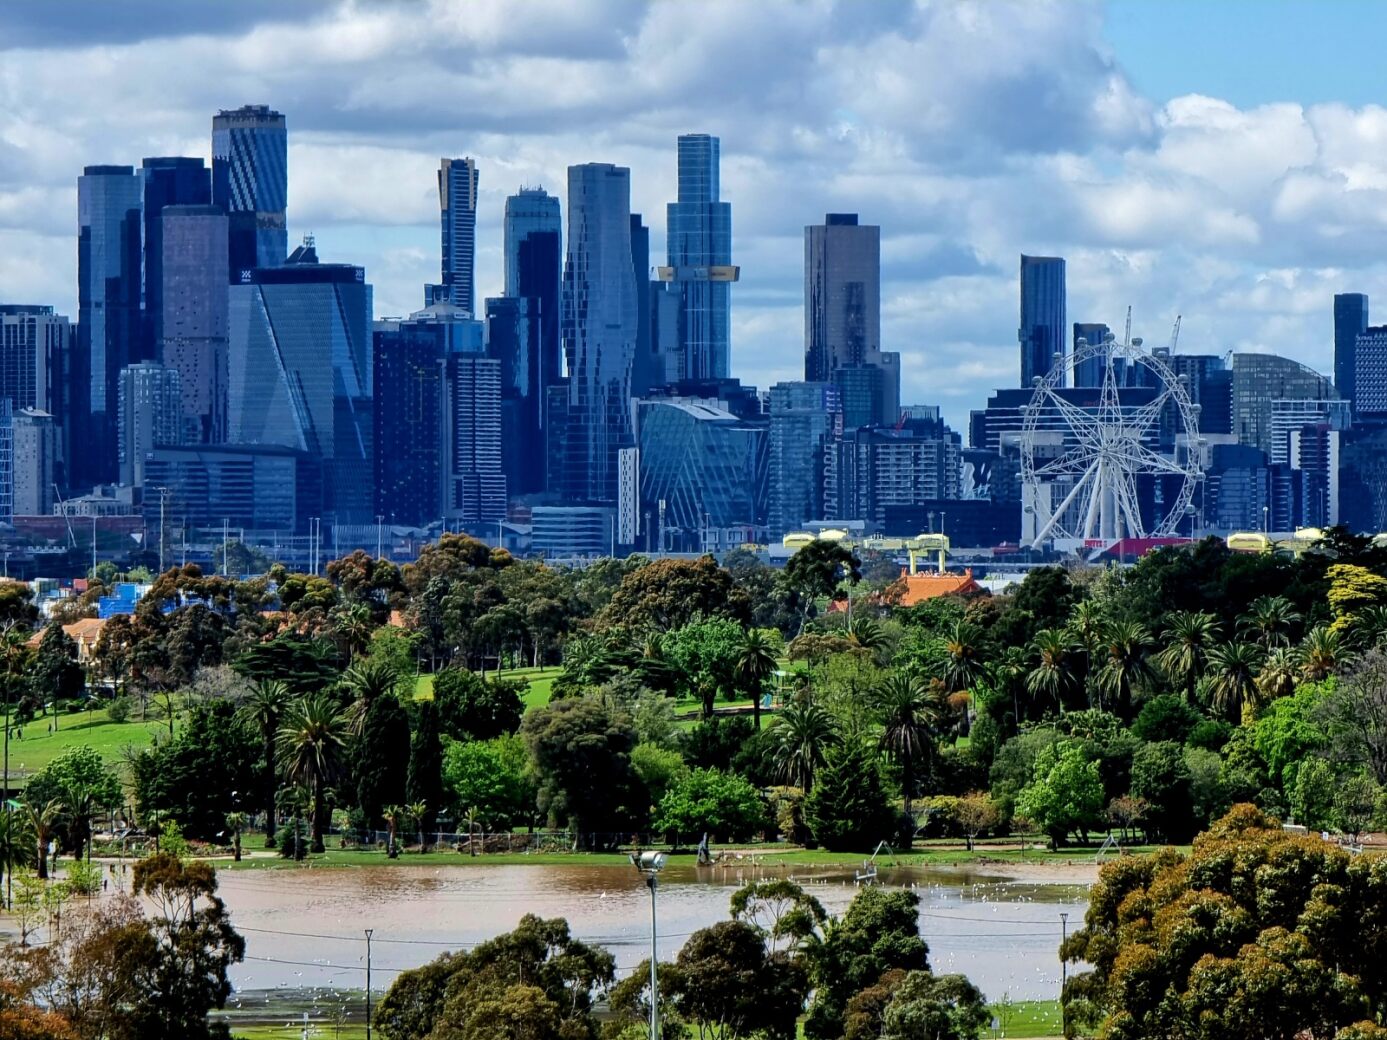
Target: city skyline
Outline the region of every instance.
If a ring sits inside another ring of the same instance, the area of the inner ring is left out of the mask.
[[[430,39],[416,42],[417,7],[343,8],[323,2],[282,12],[257,4],[192,25],[167,17],[151,37],[101,18],[45,22],[37,5],[12,5],[0,18],[15,43],[3,132],[18,148],[0,174],[0,218],[17,248],[0,263],[4,295],[75,313],[74,174],[83,164],[137,164],[146,155],[210,156],[206,114],[250,102],[284,112],[290,126],[289,242],[314,231],[325,260],[363,265],[377,290],[378,316],[417,310],[419,284],[437,279],[437,172],[439,156],[470,154],[481,169],[476,299],[501,294],[503,198],[527,183],[561,192],[567,165],[607,161],[632,168],[632,206],[651,226],[651,256],[664,256],[664,207],[676,197],[675,137],[704,132],[722,139],[722,196],[736,212],[734,253],[742,278],[732,295],[731,372],[763,388],[799,369],[803,331],[799,232],[826,212],[849,211],[882,228],[882,349],[902,352],[902,401],[940,404],[955,427],[990,388],[1015,382],[1014,262],[1019,252],[1066,257],[1071,315],[1116,327],[1130,302],[1135,332],[1160,343],[1180,312],[1184,350],[1272,350],[1331,371],[1333,292],[1386,293],[1373,140],[1387,111],[1328,103],[1321,91],[1286,99],[1307,77],[1249,76],[1237,104],[1202,95],[1198,63],[1185,62],[1183,80],[1169,69],[1144,93],[1164,41],[1145,51],[1131,24],[1148,17],[1094,4],[873,6],[873,18],[851,18],[830,5],[700,6],[696,20],[675,6],[563,5],[505,19],[498,8],[438,9]],[[452,76],[478,99],[461,115],[438,118],[428,100]],[[387,83],[391,52],[409,36],[411,75]],[[1279,41],[1297,14],[1294,4],[1268,8]],[[951,52],[989,53],[960,74]],[[868,56],[882,71],[872,78],[846,75]],[[1047,45],[1017,50],[1014,26]],[[752,90],[713,89],[740,74]],[[522,76],[544,66],[554,72],[537,83]],[[57,64],[45,47],[73,53]],[[549,82],[573,84],[567,97]]]

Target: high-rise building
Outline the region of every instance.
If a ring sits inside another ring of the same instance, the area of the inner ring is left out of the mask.
[[[479,352],[449,353],[443,361],[442,398],[442,427],[443,516],[467,524],[483,524],[505,519],[508,490],[502,461],[501,428],[501,363]]]
[[[1356,414],[1358,410],[1356,388],[1356,350],[1358,337],[1368,330],[1369,314],[1369,303],[1367,295],[1358,293],[1335,294],[1333,304],[1334,330],[1334,383],[1339,395],[1350,403],[1351,410]]]
[[[810,521],[822,519],[824,480],[824,450],[828,443],[843,432],[840,388],[831,382],[786,382],[771,386],[768,443],[768,524],[770,536],[776,539]]]
[[[500,363],[503,460],[509,494],[515,495],[533,494],[544,489],[544,470],[540,346],[541,321],[538,312],[540,301],[532,297],[502,297],[486,299],[487,354]]]
[[[10,398],[16,408],[37,409],[51,414],[60,422],[67,404],[69,356],[72,346],[72,330],[68,317],[54,313],[54,307],[43,305],[0,305],[0,397]]]
[[[1020,260],[1020,325],[1019,330],[1021,387],[1030,389],[1035,378],[1047,376],[1054,365],[1056,355],[1063,356],[1065,347],[1066,311],[1065,262],[1063,258],[1027,256],[1023,254]]]
[[[1353,387],[1354,391],[1353,406],[1354,415],[1377,424],[1387,419],[1387,325],[1367,327],[1356,336],[1353,352],[1354,364]]]
[[[51,514],[55,498],[55,485],[59,446],[59,433],[53,415],[35,408],[19,408],[13,412],[13,499],[14,515],[34,516]]]
[[[1074,386],[1089,388],[1102,386],[1106,367],[1106,354],[1098,354],[1084,361],[1075,363]],[[1103,323],[1073,323],[1073,350],[1077,353],[1081,340],[1090,345],[1102,345],[1110,331],[1109,326]]]
[[[139,362],[122,369],[119,385],[119,443],[118,448],[120,483],[136,487],[145,486],[145,458],[157,446],[175,446],[182,443],[182,398],[179,372],[156,362]]]
[[[179,372],[182,397],[183,444],[222,444],[226,439],[228,320],[228,220],[219,206],[177,206],[164,207],[161,218],[162,255],[160,264],[162,309],[160,355],[165,364]]]
[[[877,428],[846,431],[841,439],[828,444],[825,453],[824,519],[832,520],[864,520],[883,526],[888,508],[912,506],[927,501],[960,498],[962,467],[960,438],[941,421],[910,420],[900,428]]]
[[[1330,380],[1304,365],[1289,358],[1268,354],[1237,353],[1232,356],[1232,432],[1240,443],[1257,447],[1275,461],[1284,461],[1286,447],[1284,438],[1289,428],[1328,416],[1329,403],[1341,400]],[[1288,408],[1296,411],[1295,419],[1277,426],[1273,421],[1273,413],[1290,414]],[[1363,352],[1360,345],[1359,354],[1361,367]],[[1360,379],[1359,386],[1361,395],[1364,382]]]
[[[424,526],[442,515],[442,364],[447,345],[444,327],[437,321],[411,319],[407,321],[377,321],[373,331],[374,371],[374,422],[376,512],[393,524]]]
[[[1288,463],[1292,472],[1295,516],[1298,526],[1324,528],[1340,524],[1340,451],[1342,432],[1326,422],[1306,425],[1289,433]]]
[[[141,223],[142,185],[132,166],[87,166],[78,181],[79,236],[78,251],[78,285],[79,307],[77,364],[74,375],[85,376],[87,391],[75,409],[83,422],[76,440],[84,450],[73,453],[75,480],[84,483],[110,482],[116,478],[117,388],[120,372],[136,356],[141,328]]]
[[[227,211],[229,222],[229,270],[232,283],[243,282],[243,275],[252,269],[277,267],[285,263],[287,252],[287,130],[284,116],[265,105],[247,105],[235,110],[221,110],[213,119],[212,201]]]
[[[540,188],[525,188],[506,200],[504,224],[505,297],[528,302],[507,313],[524,323],[511,328],[512,344],[518,349],[523,338],[526,353],[522,367],[516,352],[508,370],[503,360],[503,392],[512,403],[506,406],[513,422],[536,430],[537,443],[524,450],[534,457],[528,466],[514,466],[521,454],[511,448],[511,437],[507,434],[507,474],[511,494],[527,494],[545,487],[544,441],[547,412],[545,401],[548,388],[561,381],[563,373],[560,326],[562,273],[560,201]]]
[[[221,530],[224,525],[260,531],[304,532],[310,518],[323,515],[323,483],[320,460],[316,455],[278,446],[220,445],[157,447],[145,458],[145,488],[168,488],[165,504],[167,523]],[[157,534],[151,530],[151,540],[157,544]]]
[[[552,313],[557,327],[559,294],[562,276],[562,263],[558,243],[562,236],[561,209],[559,200],[541,188],[524,188],[506,199],[503,226],[503,246],[505,261],[504,295],[511,297],[530,296],[553,300]],[[552,258],[547,253],[542,264],[527,263],[522,253],[525,244],[537,235],[554,237]]]
[[[706,134],[689,134],[678,137],[678,201],[667,204],[667,266],[660,270],[661,279],[672,283],[681,299],[682,329],[680,348],[682,359],[681,379],[727,378],[730,361],[730,283],[738,281],[739,269],[731,263],[731,205],[720,200],[720,139]]]
[[[805,227],[805,378],[807,382],[834,382],[843,387],[844,425],[895,424],[899,415],[899,354],[880,350],[880,227],[859,224],[857,214],[827,214],[824,224]],[[845,414],[850,401],[852,414]]]
[[[341,524],[374,522],[371,339],[372,292],[362,268],[347,264],[320,264],[311,242],[295,250],[285,266],[247,271],[229,292],[228,442],[237,445],[278,445],[312,453],[322,460],[326,512]]]
[[[569,379],[569,402],[562,479],[562,496],[569,502],[612,503],[616,502],[618,449],[633,446],[630,406],[630,389],[637,334],[637,306],[631,256],[630,219],[630,172],[624,167],[595,163],[570,167],[567,248],[564,281],[562,326]]]
[[[147,157],[142,162],[140,172],[143,188],[144,268],[144,320],[142,341],[137,360],[162,360],[158,349],[163,336],[163,297],[164,279],[162,267],[164,257],[162,216],[165,208],[172,206],[207,206],[211,201],[210,172],[200,157]],[[224,276],[222,288],[224,293],[226,281]]]
[[[441,275],[442,281],[431,302],[447,302],[475,315],[475,237],[478,183],[478,171],[474,160],[470,158],[442,159],[438,175],[441,222],[442,264]]]

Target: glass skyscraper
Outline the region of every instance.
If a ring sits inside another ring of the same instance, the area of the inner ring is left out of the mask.
[[[165,207],[186,205],[203,206],[211,203],[210,172],[200,157],[146,157],[142,162],[140,173],[143,185],[144,271],[144,328],[140,353],[140,359],[156,359],[163,334],[162,214]],[[222,287],[224,295],[226,281],[223,277]]]
[[[1106,354],[1100,354],[1076,365],[1073,384],[1077,387],[1100,387],[1103,382],[1106,365]],[[1091,344],[1101,345],[1110,331],[1109,326],[1103,323],[1074,323],[1072,349],[1077,353],[1080,338]]]
[[[1037,257],[1022,255],[1020,261],[1020,324],[1018,334],[1020,349],[1021,387],[1030,388],[1035,378],[1047,376],[1050,372],[1056,355],[1063,356],[1065,348],[1066,310],[1065,261],[1057,257]]]
[[[730,283],[737,280],[740,272],[731,262],[731,204],[720,200],[720,139],[706,134],[691,134],[678,137],[678,201],[667,205],[667,265],[660,273],[662,279],[674,282],[681,299],[681,377],[691,379],[725,378],[729,375],[730,307]]]
[[[243,273],[255,268],[268,268],[283,265],[287,254],[287,132],[284,116],[264,105],[247,105],[235,110],[221,110],[213,119],[212,201],[223,208],[229,216],[229,269],[232,282],[241,282]]]
[[[542,418],[541,367],[539,301],[532,297],[507,297],[485,300],[487,354],[500,364],[500,373],[503,457],[509,493],[527,494],[544,490],[544,460]]]
[[[475,315],[475,234],[478,182],[476,162],[471,158],[441,159],[438,178],[441,218],[442,268],[441,273],[442,283],[431,302],[445,301]]]
[[[1367,295],[1358,293],[1335,294],[1333,302],[1334,328],[1334,382],[1339,395],[1349,402],[1356,415],[1357,409],[1356,356],[1357,338],[1369,328],[1369,303]]]
[[[809,521],[822,518],[824,490],[824,451],[827,444],[842,433],[842,407],[839,386],[829,382],[786,382],[771,386],[768,458],[768,526],[771,537],[778,538]]]
[[[562,473],[558,474],[564,498],[569,502],[614,503],[617,496],[617,455],[619,448],[632,446],[630,386],[637,334],[637,305],[631,257],[629,168],[593,163],[568,168],[569,193],[567,251],[564,278],[562,330],[569,377],[569,398]]]
[[[442,364],[447,345],[446,329],[435,321],[413,320],[376,322],[373,333],[374,418],[376,511],[393,523],[423,526],[441,516]]]
[[[161,257],[160,264],[162,309],[160,351],[163,362],[179,372],[182,402],[183,443],[216,444],[226,441],[228,318],[228,221],[220,206],[165,206],[161,218]]]
[[[88,420],[76,437],[84,450],[74,453],[78,483],[106,482],[116,480],[117,386],[121,370],[137,356],[141,324],[141,230],[142,185],[132,166],[87,166],[78,181],[79,236],[78,253],[79,310],[77,379],[84,377],[88,388],[85,401],[76,402],[76,413]]]
[[[181,399],[179,371],[155,362],[140,362],[126,367],[121,371],[118,394],[119,434],[119,470],[121,483],[138,487],[145,486],[145,458],[158,446],[173,446],[182,443]]]
[[[296,250],[284,266],[249,271],[229,290],[228,439],[233,444],[279,445],[311,453],[322,460],[327,511],[340,523],[371,523],[374,519],[373,476],[371,334],[372,293],[362,268],[345,264],[320,264],[310,243]]]

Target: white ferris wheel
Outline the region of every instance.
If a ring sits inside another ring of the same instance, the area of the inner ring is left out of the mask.
[[[1102,344],[1080,341],[1069,357],[1057,357],[1049,375],[1036,378],[1032,400],[1024,407],[1020,449],[1024,504],[1034,523],[1031,546],[1058,539],[1110,544],[1124,538],[1173,536],[1188,514],[1201,473],[1198,456],[1198,407],[1191,403],[1184,376],[1177,378],[1165,360],[1142,349],[1142,339],[1128,336],[1120,343],[1110,333]],[[1091,390],[1091,397],[1061,389],[1075,384],[1075,372],[1093,373],[1096,365],[1102,382]],[[1159,483],[1163,489],[1160,498],[1144,522],[1140,488]],[[1120,391],[1124,385],[1151,388],[1136,401]]]

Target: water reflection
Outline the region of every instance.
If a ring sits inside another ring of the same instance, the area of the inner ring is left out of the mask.
[[[247,938],[247,960],[232,971],[238,991],[361,988],[364,984],[365,943],[362,928],[373,927],[373,981],[384,990],[400,971],[427,962],[446,950],[468,947],[514,927],[524,913],[565,917],[578,937],[610,948],[622,973],[632,970],[649,951],[649,895],[636,871],[622,866],[512,866],[420,867],[223,872],[218,879],[235,925]],[[897,868],[881,870],[882,884],[915,889],[921,897],[921,926],[935,971],[966,973],[991,998],[1040,999],[1056,997],[1059,978],[1060,911],[1068,911],[1071,927],[1081,922],[1088,890],[1082,885],[1037,884],[973,870]],[[771,869],[746,866],[703,868],[675,863],[661,875],[659,898],[660,956],[671,959],[691,932],[726,918],[731,890],[755,877],[792,876],[811,891],[831,913],[841,913],[856,892],[852,871],[826,868]]]

